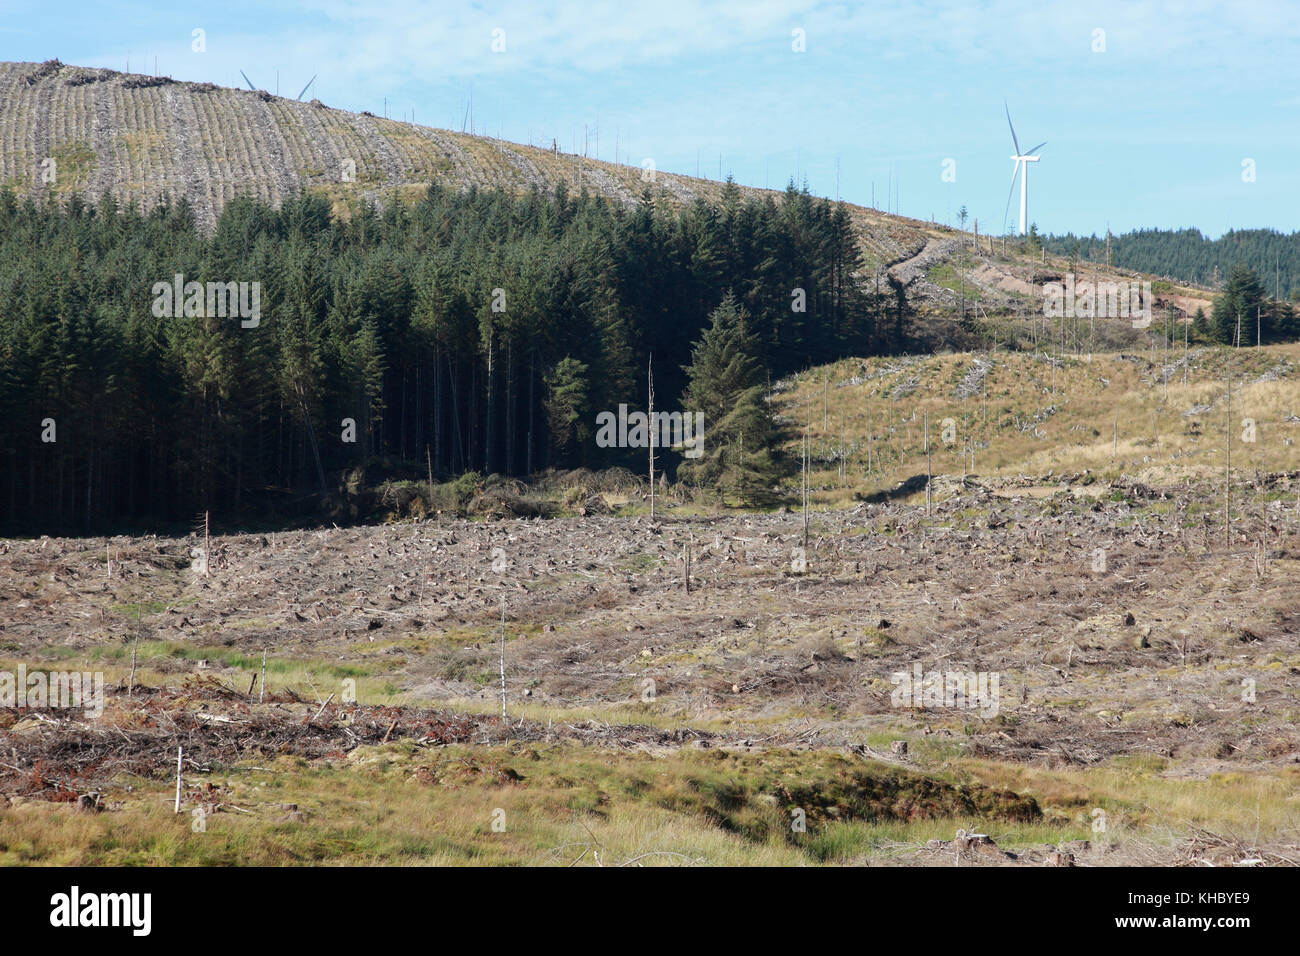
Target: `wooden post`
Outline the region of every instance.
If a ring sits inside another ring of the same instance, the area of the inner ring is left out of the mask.
[[[136,664],[138,641],[138,634],[137,632],[132,648],[131,667],[128,682],[128,699],[132,697],[133,693],[133,683]]]
[[[506,598],[502,595],[501,614],[500,653],[500,680],[502,711],[503,721],[507,719],[507,703],[505,669],[505,658],[504,654],[505,642]]]
[[[264,702],[264,698],[266,686],[267,649],[264,647],[262,662],[261,681],[259,697],[259,703]]]
[[[931,455],[928,440],[928,410],[924,414],[924,448],[926,455],[927,470],[926,477],[926,513],[928,517],[932,512],[931,481]]]
[[[178,747],[178,753],[176,775],[176,785],[174,809],[174,814],[179,814],[182,788],[182,773],[183,747]]]
[[[205,541],[204,548],[204,575],[208,577],[211,559],[210,542],[209,512],[205,511],[204,530]]]
[[[683,549],[683,586],[684,590],[688,595],[690,592],[691,552],[691,547],[689,542],[684,542]]]

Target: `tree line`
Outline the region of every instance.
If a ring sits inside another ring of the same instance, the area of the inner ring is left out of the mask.
[[[1108,237],[1083,237],[1069,234],[1040,237],[1049,252],[1090,262],[1108,263],[1114,266],[1219,289],[1237,265],[1244,265],[1253,271],[1272,297],[1283,300],[1300,300],[1300,232],[1287,234],[1269,229],[1232,230],[1213,241],[1194,228],[1177,230],[1145,229]]]
[[[873,291],[853,278],[863,264],[846,208],[790,186],[780,197],[746,198],[728,181],[718,202],[669,209],[648,192],[631,207],[559,186],[552,193],[430,187],[418,201],[334,216],[327,198],[306,192],[274,208],[246,198],[229,202],[209,235],[182,199],[144,211],[103,201],[37,204],[0,191],[0,454],[8,456],[0,486],[0,527],[60,531],[184,521],[205,510],[230,515],[275,514],[281,503],[336,494],[346,471],[375,460],[444,477],[470,472],[527,475],[548,468],[642,466],[637,450],[598,447],[590,435],[598,410],[646,406],[647,364],[652,357],[657,410],[693,403],[709,413],[707,455],[687,470],[698,479],[754,492],[775,475],[772,426],[761,394],[774,378],[846,355],[866,355],[907,349],[910,313],[902,290]],[[214,314],[207,296],[190,297],[189,284],[257,283],[258,320]]]

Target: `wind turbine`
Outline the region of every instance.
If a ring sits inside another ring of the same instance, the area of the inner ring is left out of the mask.
[[[1019,227],[1019,234],[1024,235],[1027,230],[1027,218],[1028,208],[1027,193],[1028,163],[1038,162],[1040,157],[1032,154],[1046,145],[1045,141],[1024,152],[1021,151],[1009,113],[1009,109],[1004,100],[1004,105],[1016,152],[1012,157],[1015,164],[1007,202],[1004,212],[1004,225],[1014,191],[1017,175],[1021,175],[1022,167]]]
[[[301,101],[302,98],[318,77],[316,73],[311,79],[302,89],[298,95],[297,100]],[[258,92],[258,88],[254,85],[245,72],[241,68],[240,72],[251,91]],[[278,79],[277,81],[277,89],[278,87]]]

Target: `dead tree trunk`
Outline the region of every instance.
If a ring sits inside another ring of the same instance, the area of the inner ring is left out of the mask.
[[[651,521],[655,519],[655,476],[654,472],[655,460],[655,443],[656,431],[654,419],[654,394],[652,365],[653,359],[652,354],[648,361],[647,369],[648,377],[648,414],[647,423],[649,430],[649,442],[648,440],[650,513]]]
[[[925,492],[926,494],[926,513],[928,517],[932,512],[932,502],[931,479],[932,475],[930,446],[928,440],[928,411],[924,413],[923,423],[924,433],[924,448],[926,456],[926,463],[927,467]]]
[[[1231,366],[1229,365],[1226,384],[1225,458],[1225,545],[1230,548],[1231,544],[1231,433],[1232,428],[1231,407]]]

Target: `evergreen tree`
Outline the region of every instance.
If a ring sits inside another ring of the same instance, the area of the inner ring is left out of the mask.
[[[1228,344],[1236,344],[1239,327],[1243,346],[1248,343],[1247,332],[1253,329],[1257,306],[1263,309],[1265,305],[1263,289],[1255,272],[1243,264],[1237,264],[1232,268],[1228,281],[1223,290],[1214,300],[1211,323],[1211,333],[1216,341]]]
[[[774,500],[773,486],[781,475],[773,454],[775,426],[764,395],[765,374],[757,355],[760,345],[747,327],[748,315],[730,292],[710,315],[710,324],[694,347],[691,365],[686,369],[689,380],[684,402],[684,414],[704,413],[703,455],[681,467],[682,472],[696,482],[736,496],[745,504],[761,504]]]
[[[906,346],[911,308],[901,287],[886,299],[862,287],[859,242],[845,209],[790,185],[783,197],[747,198],[730,182],[718,201],[676,210],[651,189],[630,209],[585,193],[429,188],[415,204],[360,205],[337,218],[324,198],[304,193],[274,208],[250,198],[229,201],[211,232],[202,230],[183,200],[143,211],[105,197],[97,203],[22,200],[0,191],[0,525],[58,530],[152,520],[189,521],[196,512],[271,516],[280,503],[338,485],[330,476],[370,455],[407,474],[438,474],[490,468],[517,475],[559,462],[641,467],[641,450],[594,449],[592,409],[638,403],[646,388],[643,354],[656,355],[656,407],[706,412],[706,460],[686,463],[730,494],[757,501],[769,494],[776,467],[762,384],[808,363]],[[170,286],[178,273],[188,282],[259,283],[261,324],[245,329],[237,317],[153,310],[155,285]],[[49,417],[57,422],[58,442],[42,443],[36,426]],[[357,445],[339,440],[344,417],[358,421]],[[505,289],[507,310],[492,313],[490,289]],[[679,457],[666,451],[660,463],[671,474]],[[720,378],[702,370],[726,357]]]
[[[556,454],[556,464],[572,464],[584,457],[577,450],[586,446],[593,424],[589,394],[588,371],[586,364],[572,357],[565,357],[545,376],[546,396],[545,405],[552,444]]]

